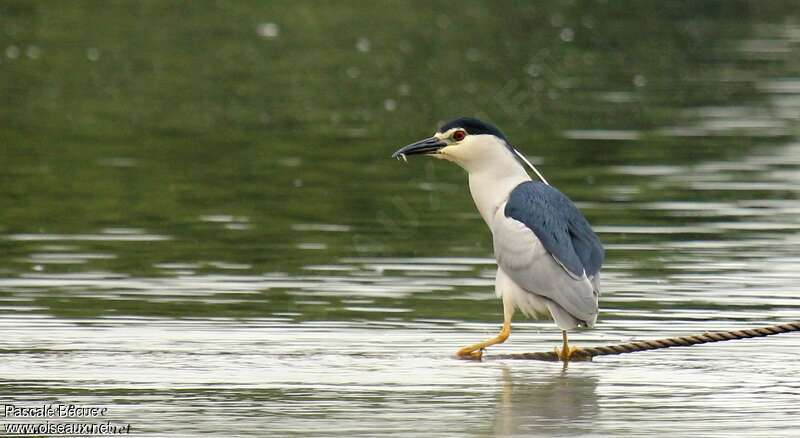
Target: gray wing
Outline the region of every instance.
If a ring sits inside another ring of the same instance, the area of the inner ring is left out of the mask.
[[[553,188],[540,183],[526,182],[515,188],[506,204],[497,211],[492,225],[495,253],[499,265],[508,276],[523,289],[550,299],[575,318],[589,326],[593,325],[598,313],[599,273],[603,258],[602,245],[581,214],[568,198]]]
[[[518,185],[510,194],[504,212],[505,216],[512,218],[525,224],[537,237],[551,255],[573,276],[578,277],[584,274],[591,277],[598,273],[605,257],[603,246],[586,219],[568,197],[553,187],[542,183],[530,181]]]

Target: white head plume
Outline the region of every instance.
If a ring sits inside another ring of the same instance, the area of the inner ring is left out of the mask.
[[[527,159],[524,155],[514,148],[512,148],[513,151],[519,159],[520,159],[532,170],[533,170],[538,177],[544,184],[549,185],[547,181],[534,165]]]

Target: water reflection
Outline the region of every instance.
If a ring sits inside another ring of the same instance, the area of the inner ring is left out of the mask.
[[[587,374],[552,371],[547,371],[534,377],[525,372],[515,371],[508,366],[502,366],[501,371],[501,386],[496,415],[493,420],[495,436],[543,436],[568,435],[572,436],[590,433],[594,429],[593,422],[599,412],[597,391],[598,380],[595,376]]]
[[[387,159],[401,138],[416,138],[449,114],[475,115],[496,122],[587,214],[608,247],[598,329],[573,334],[576,345],[596,345],[797,320],[800,248],[799,28],[791,3],[739,1],[682,5],[581,1],[507,5],[471,2],[443,13],[437,4],[384,3],[380,9],[351,5],[293,3],[270,9],[227,3],[186,4],[179,17],[155,4],[121,2],[105,8],[76,8],[68,3],[0,2],[3,121],[0,137],[0,327],[3,333],[0,392],[16,403],[37,404],[54,400],[108,406],[144,434],[295,435],[363,435],[662,435],[680,428],[688,435],[774,435],[798,428],[797,334],[600,359],[563,370],[559,364],[454,361],[456,348],[497,332],[502,310],[493,292],[494,270],[490,239],[467,194],[463,174],[434,162],[405,166]],[[509,341],[486,354],[549,350],[561,339],[551,322],[519,319]],[[105,23],[121,32],[75,32],[81,23]],[[342,26],[341,11],[370,26]]]

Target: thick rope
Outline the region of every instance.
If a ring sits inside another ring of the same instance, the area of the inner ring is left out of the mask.
[[[682,347],[700,344],[767,336],[796,331],[800,331],[800,321],[783,324],[749,329],[720,332],[706,332],[702,334],[683,336],[654,340],[633,341],[629,343],[595,347],[579,348],[574,351],[570,357],[569,361],[590,361],[594,356],[614,355],[674,347]],[[512,354],[492,355],[492,359],[514,359],[556,361],[561,361],[555,351],[545,352],[522,353]]]

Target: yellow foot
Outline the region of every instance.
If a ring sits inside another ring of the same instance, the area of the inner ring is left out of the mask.
[[[457,351],[457,357],[461,359],[472,360],[481,360],[482,357],[483,349],[471,350],[465,348]]]
[[[555,353],[559,359],[565,362],[571,361],[570,359],[579,349],[579,348],[571,346],[566,345],[561,348],[555,347]]]

